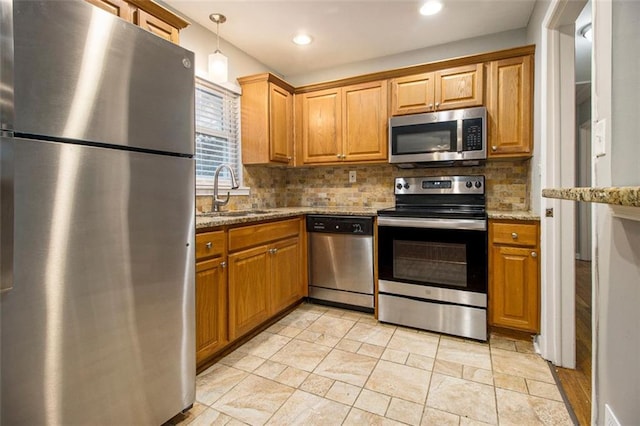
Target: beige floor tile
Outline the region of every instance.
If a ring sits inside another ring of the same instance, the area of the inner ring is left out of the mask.
[[[505,374],[495,372],[493,373],[494,381],[494,385],[499,388],[510,390],[523,393],[527,393],[526,383],[524,378]]]
[[[392,329],[361,323],[356,323],[350,330],[345,337],[352,340],[379,346],[386,346],[394,333]]]
[[[327,307],[327,309],[323,315],[339,318],[342,318],[346,311],[346,310],[340,308],[332,307]]]
[[[354,341],[349,339],[343,338],[336,344],[335,348],[338,349],[348,352],[356,353],[362,344],[361,342]]]
[[[271,333],[276,334],[284,328],[286,326],[276,323],[274,324],[273,324],[269,327],[266,330],[266,331]]]
[[[418,368],[429,371],[433,371],[435,359],[431,357],[414,354],[410,354],[406,362],[405,363],[406,365]]]
[[[515,343],[517,351],[521,353],[534,353],[534,349],[533,344],[531,341],[516,341]]]
[[[261,366],[256,369],[253,373],[262,377],[270,379],[274,379],[288,367],[286,365],[268,360],[266,360]]]
[[[501,389],[496,389],[496,394],[498,409],[499,420],[501,425],[550,425],[559,426],[566,425],[568,426],[573,424],[564,403]]]
[[[191,422],[187,424],[194,426],[219,426],[226,425],[232,418],[218,411],[208,407]]]
[[[332,348],[340,341],[339,337],[334,336],[323,333],[319,333],[308,330],[304,330],[296,336],[296,339],[303,340],[308,342],[315,343]]]
[[[293,388],[254,375],[250,375],[216,402],[216,403],[211,407],[232,417],[252,425],[262,425],[279,409],[294,391]]]
[[[353,311],[345,311],[342,316],[341,318],[348,319],[358,322],[361,318],[362,319],[366,317],[371,318],[373,318],[373,314],[369,314],[361,312]]]
[[[526,381],[529,394],[540,397],[554,400],[559,401],[563,401],[562,397],[560,393],[556,384],[552,384],[528,379]]]
[[[312,426],[340,425],[349,412],[349,407],[345,405],[305,392],[297,390],[275,414],[267,424],[276,426],[289,425]]]
[[[183,413],[179,413],[167,422],[166,422],[164,426],[183,426],[191,423],[202,413],[206,410],[209,410],[210,408],[196,401],[193,405],[192,408]]]
[[[516,351],[515,341],[511,339],[505,338],[500,336],[490,335],[490,347],[493,349],[501,349],[505,350]]]
[[[428,407],[425,407],[421,423],[422,426],[455,426],[459,425],[460,417],[454,414]]]
[[[306,379],[310,373],[293,367],[286,367],[286,369],[279,374],[274,380],[282,384],[296,388],[300,386]]]
[[[196,400],[206,405],[211,405],[227,392],[247,377],[248,373],[237,369],[220,364],[215,364],[214,366],[196,377]]]
[[[274,355],[271,358],[271,360],[277,362],[303,370],[311,372],[332,349],[328,347],[295,339],[292,340]]]
[[[237,349],[237,352],[241,352],[267,359],[269,358],[288,343],[292,339],[287,337],[265,331],[259,334]]]
[[[439,359],[436,359],[433,368],[433,372],[459,378],[462,378],[463,366],[462,364],[457,363]]]
[[[354,325],[355,321],[332,316],[327,313],[320,317],[312,324],[308,328],[309,331],[334,336],[341,338],[345,336]]]
[[[431,373],[427,371],[405,365],[401,365],[387,361],[380,360],[365,385],[365,388],[374,391],[395,397],[422,404],[424,403],[427,393]]]
[[[382,324],[372,316],[364,316],[359,319],[358,322],[363,324],[376,325],[378,326]]]
[[[283,326],[280,331],[279,331],[275,333],[286,337],[293,338],[299,335],[303,330],[299,328],[291,326]]]
[[[224,425],[227,426],[247,426],[247,423],[241,421],[237,419],[233,419],[233,417],[229,422]]]
[[[293,311],[283,318],[276,323],[283,326],[291,326],[295,327],[299,329],[305,329],[309,326],[315,321],[323,315],[323,313],[318,311],[301,309],[298,309]]]
[[[334,380],[321,376],[311,373],[307,378],[298,388],[302,390],[319,396],[324,396],[332,386],[334,382]]]
[[[306,311],[317,312],[321,314],[327,311],[328,307],[324,305],[320,305],[318,304],[305,302],[305,303],[300,304],[296,309],[296,311]]]
[[[384,349],[381,359],[393,362],[400,364],[405,364],[409,355],[408,352],[392,349]]]
[[[460,426],[486,426],[491,424],[483,422],[482,422],[471,419],[465,417],[461,417],[460,420]]]
[[[555,383],[553,377],[547,364],[539,355],[514,352],[498,349],[492,349],[491,354],[493,366],[493,371],[496,372],[551,383]]]
[[[492,424],[496,424],[497,420],[494,387],[461,379],[434,373],[432,378],[426,405],[429,407],[452,413],[457,415]]]
[[[372,344],[364,343],[363,343],[357,352],[359,354],[369,356],[375,358],[380,358],[385,349],[383,346],[377,346]]]
[[[384,416],[391,399],[391,397],[377,392],[371,391],[367,389],[362,389],[355,403],[354,402],[354,407],[382,416]]]
[[[380,416],[376,414],[353,407],[349,413],[342,426],[361,426],[365,425],[372,426],[403,426],[403,424],[399,422]]]
[[[485,344],[471,343],[452,339],[448,337],[441,337],[439,345],[436,360],[440,359],[443,360],[471,366],[487,370],[491,370],[491,360],[489,346]]]
[[[387,345],[388,348],[398,350],[405,351],[414,354],[435,358],[437,350],[439,339],[430,335],[424,335],[404,329],[397,329]]]
[[[362,387],[376,365],[377,360],[368,356],[361,355],[334,349],[317,367],[313,372],[316,374],[336,380],[339,380],[353,385]]]
[[[423,405],[396,398],[392,398],[385,417],[411,425],[419,425],[421,420],[422,414],[424,407]]]
[[[356,386],[339,381],[335,381],[334,383],[327,393],[326,392],[325,398],[333,400],[350,406],[354,403],[360,392],[361,387]]]
[[[250,354],[244,353],[238,351],[234,351],[220,360],[219,362],[222,364],[242,370],[249,372],[252,372],[259,367],[265,362],[265,359]]]
[[[468,380],[474,381],[480,383],[487,384],[493,386],[493,375],[491,371],[465,365],[463,368],[463,373],[462,378]]]

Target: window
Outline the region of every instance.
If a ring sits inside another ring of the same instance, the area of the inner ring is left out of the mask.
[[[197,78],[195,86],[196,176],[196,187],[198,192],[205,192],[212,189],[215,169],[221,164],[226,163],[233,169],[240,183],[242,183],[241,168],[241,157],[239,135],[239,95],[221,87]],[[225,168],[220,175],[219,182],[221,188],[229,188],[231,181],[229,173]]]

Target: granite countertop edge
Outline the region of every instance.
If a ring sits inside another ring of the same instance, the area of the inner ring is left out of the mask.
[[[640,207],[640,186],[627,187],[599,187],[601,188],[589,187],[561,188],[550,188],[542,190],[542,196],[546,198],[552,198],[583,202],[590,202],[635,207]]]
[[[373,217],[377,216],[377,211],[386,207],[366,207],[362,208],[344,207],[284,207],[266,209],[268,212],[257,214],[249,214],[245,216],[213,216],[205,214],[196,215],[196,230],[200,230],[230,225],[247,224],[268,220],[299,216],[309,214],[326,214],[352,216],[366,216]],[[530,211],[507,211],[487,210],[488,219],[519,220],[539,220],[540,216]]]

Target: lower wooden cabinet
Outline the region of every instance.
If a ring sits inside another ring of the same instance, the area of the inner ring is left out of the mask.
[[[221,258],[196,262],[196,363],[200,363],[224,347],[228,343],[227,322],[227,285],[226,262]]]
[[[301,251],[300,238],[292,238],[273,244],[271,255],[271,279],[272,283],[270,295],[271,312],[275,314],[290,306],[304,296],[301,291],[301,266],[300,255]]]
[[[489,232],[489,287],[488,291],[489,301],[489,321],[490,325],[535,333],[539,332],[540,308],[539,222],[503,221],[490,221]]]

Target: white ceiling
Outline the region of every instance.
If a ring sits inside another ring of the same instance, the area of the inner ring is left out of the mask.
[[[170,6],[192,20],[215,32],[215,24],[209,20],[210,13],[221,13],[227,17],[227,22],[219,26],[221,37],[284,76],[297,75],[348,63],[390,55],[469,38],[526,27],[536,0],[442,0],[444,9],[436,16],[422,16],[417,12],[423,2],[404,0],[245,0],[210,1],[200,0],[163,0]],[[290,39],[301,30],[313,36],[314,42],[307,46],[295,46]]]

